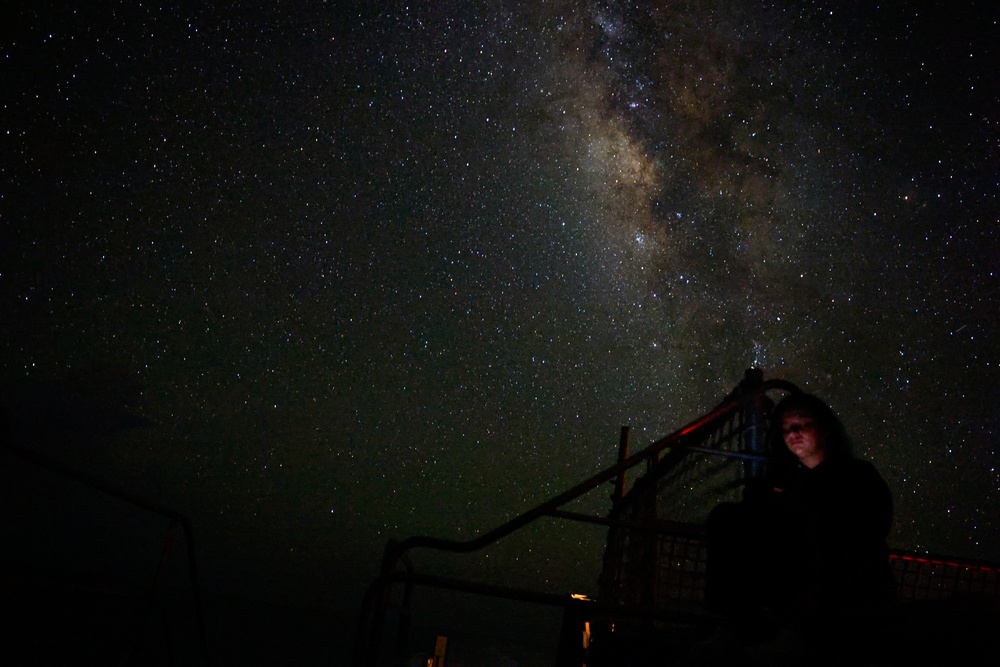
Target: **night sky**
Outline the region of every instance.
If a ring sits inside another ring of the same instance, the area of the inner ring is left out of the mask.
[[[716,2],[246,2],[228,9],[197,2],[30,2],[3,10],[0,238],[0,386],[14,441],[190,515],[210,582],[356,609],[388,538],[419,534],[467,540],[615,462],[619,427],[631,425],[635,450],[709,410],[754,366],[823,396],[839,411],[861,455],[877,465],[896,495],[893,546],[1000,561],[1000,426],[996,404],[1000,358],[1000,12],[994,3]],[[446,565],[459,574],[507,584],[528,580],[594,592],[603,533],[593,529],[499,548],[502,564]],[[24,484],[25,507],[47,492]],[[603,514],[610,488],[586,507]]]

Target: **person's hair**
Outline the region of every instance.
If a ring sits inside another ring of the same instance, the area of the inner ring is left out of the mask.
[[[791,455],[784,444],[782,426],[785,416],[791,414],[803,414],[812,418],[818,432],[825,433],[824,445],[826,458],[846,457],[851,455],[852,443],[840,419],[826,402],[814,395],[805,393],[795,393],[787,396],[776,405],[770,416],[771,453],[778,456]]]

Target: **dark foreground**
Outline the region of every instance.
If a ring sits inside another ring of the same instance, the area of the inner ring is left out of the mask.
[[[2,664],[18,666],[65,665],[349,665],[356,621],[342,612],[227,596],[206,599],[206,657],[186,599],[165,597],[157,605],[140,598],[125,598],[94,590],[30,587],[7,581],[3,589],[5,608],[15,612],[0,630]],[[592,667],[767,665],[869,665],[876,667],[979,664],[1000,654],[1000,611],[993,600],[959,600],[901,605],[892,615],[873,624],[842,618],[827,644],[810,643],[794,632],[771,628],[737,629],[715,625],[672,626],[650,633],[621,631],[612,636],[595,634],[586,661]],[[560,618],[546,613],[514,619],[503,609],[478,609],[474,615],[452,607],[450,616],[427,615],[428,625],[415,624],[410,636],[409,665],[422,665],[433,650],[436,634],[449,634],[448,667],[545,667],[557,664]]]

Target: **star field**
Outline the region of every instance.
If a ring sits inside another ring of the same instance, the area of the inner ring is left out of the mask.
[[[894,546],[1000,560],[997,382],[1000,276],[997,10],[988,3],[962,3],[947,10],[850,2],[607,2],[375,3],[249,3],[227,10],[186,3],[46,3],[4,10],[2,169],[3,398],[15,440],[191,514],[211,563],[238,563],[234,577],[255,579],[263,590],[335,588],[331,580],[371,578],[386,540],[416,534],[466,539],[532,507],[614,462],[620,425],[631,425],[638,448],[710,409],[753,365],[826,398],[840,412],[862,455],[877,465],[897,497]],[[499,552],[555,586],[593,587],[603,533],[555,537],[559,559],[520,542]],[[521,576],[489,563],[472,574],[497,579]],[[603,495],[589,509],[607,511]]]

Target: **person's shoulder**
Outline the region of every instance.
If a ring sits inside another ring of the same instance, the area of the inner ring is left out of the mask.
[[[845,467],[845,476],[850,478],[855,486],[870,488],[874,491],[876,488],[881,493],[888,493],[888,486],[883,477],[874,464],[867,460],[853,457],[849,457],[842,462]]]
[[[876,467],[870,461],[852,456],[842,456],[830,462],[832,466],[843,473],[858,477],[876,478],[880,479],[882,478]]]
[[[877,472],[876,467],[870,461],[851,455],[853,456],[848,456],[843,459],[844,464],[855,470],[871,472]]]
[[[877,468],[873,463],[866,459],[852,455],[848,455],[843,460],[845,465],[858,472],[877,473]]]

